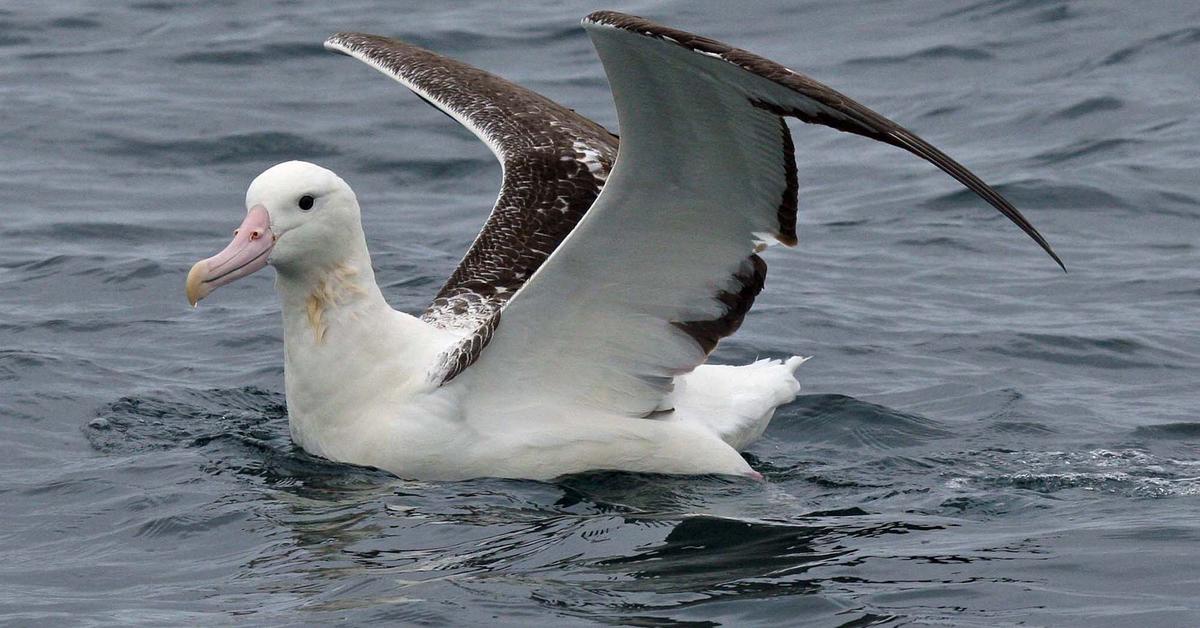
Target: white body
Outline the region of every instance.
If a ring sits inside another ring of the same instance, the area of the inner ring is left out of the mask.
[[[703,365],[708,350],[737,327],[765,280],[765,264],[753,254],[770,240],[795,245],[797,182],[794,148],[783,115],[892,143],[934,164],[988,201],[1056,258],[1046,241],[1010,203],[962,166],[914,134],[826,86],[750,53],[630,16],[600,11],[584,20],[609,76],[622,133],[616,160],[605,180],[599,152],[575,141],[567,151],[538,130],[569,123],[605,148],[614,142],[607,132],[534,94],[405,44],[362,34],[335,34],[326,47],[357,57],[409,87],[483,139],[515,178],[507,178],[479,245],[512,254],[471,277],[509,298],[481,319],[463,315],[476,301],[451,309],[451,325],[414,318],[388,307],[374,279],[355,196],[346,183],[328,170],[303,162],[281,163],[258,176],[246,194],[247,217],[226,250],[192,267],[186,290],[193,303],[224,284],[270,263],[277,268],[285,331],[285,377],[292,436],[303,449],[334,460],[373,466],[407,477],[444,479],[489,476],[544,478],[593,469],[757,475],[737,453],[761,434],[777,407],[794,399],[799,387],[792,374],[803,360],[761,361],[742,367]],[[512,224],[512,212],[547,224],[575,198],[557,186],[559,176],[578,189],[598,190],[572,228],[550,246]],[[538,266],[513,266],[524,253],[546,255]],[[584,180],[572,179],[570,164],[586,165]],[[518,193],[531,189],[543,191],[541,201]]]
[[[404,477],[446,479],[492,476],[543,479],[594,469],[689,474],[701,473],[756,475],[736,451],[762,433],[778,405],[792,401],[799,387],[792,373],[802,360],[762,361],[745,367],[703,366],[677,380],[671,410],[646,418],[625,417],[577,408],[556,407],[533,398],[517,406],[485,408],[470,403],[478,386],[468,371],[450,383],[437,387],[427,376],[439,354],[459,337],[387,306],[364,257],[355,268],[349,262],[322,282],[325,302],[317,325],[309,314],[314,288],[281,270],[277,285],[283,305],[285,352],[285,381],[291,433],[295,442],[309,452],[333,460],[377,467]]]

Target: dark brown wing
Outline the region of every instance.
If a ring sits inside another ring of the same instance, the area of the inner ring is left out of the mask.
[[[363,61],[412,90],[422,99],[452,117],[486,143],[503,165],[503,179],[500,194],[482,231],[421,318],[435,326],[476,332],[494,328],[499,310],[552,253],[590,207],[604,183],[617,155],[617,138],[600,125],[536,93],[481,70],[396,39],[357,33],[339,33],[326,40],[325,47]],[[486,342],[479,338],[465,344],[463,355],[447,357],[461,370]]]

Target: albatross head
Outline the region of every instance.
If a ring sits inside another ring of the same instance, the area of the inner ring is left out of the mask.
[[[331,171],[307,162],[289,161],[272,167],[261,174],[251,183],[246,195],[247,214],[227,247],[214,256],[196,263],[188,274],[186,288],[188,300],[193,306],[217,288],[253,273],[269,264],[282,274],[302,276],[323,271],[365,250],[359,207],[354,193],[344,181]]]

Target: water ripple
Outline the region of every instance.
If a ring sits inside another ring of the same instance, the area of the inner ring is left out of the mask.
[[[984,349],[1000,354],[1064,364],[1083,365],[1094,368],[1115,369],[1144,368],[1183,368],[1174,358],[1183,356],[1170,356],[1160,349],[1154,348],[1143,342],[1131,338],[1113,337],[1103,338],[1061,335],[1017,333],[1006,342],[996,344]]]
[[[183,139],[163,141],[112,135],[106,137],[107,145],[101,151],[107,154],[128,157],[157,166],[195,166],[199,164],[221,164],[282,161],[290,159],[312,159],[336,155],[339,151],[330,145],[291,133],[274,131],[230,134],[213,139]]]
[[[951,60],[966,61],[986,61],[994,58],[992,54],[979,47],[966,47],[950,45],[937,45],[906,54],[854,58],[847,61],[848,65],[872,65],[905,64],[922,61],[930,62]]]
[[[1181,459],[1156,455],[1140,449],[1098,449],[1084,452],[1048,452],[1022,451],[996,455],[995,463],[1010,470],[1004,473],[985,471],[978,475],[950,478],[949,483],[952,488],[962,488],[971,485],[1002,486],[1049,495],[1072,491],[1081,491],[1113,494],[1128,497],[1149,497],[1162,498],[1200,495],[1200,459]]]
[[[1120,110],[1125,106],[1125,102],[1119,98],[1111,96],[1097,96],[1084,99],[1055,112],[1053,117],[1069,120],[1078,119],[1096,113]]]
[[[257,65],[299,58],[325,56],[326,52],[320,43],[306,42],[286,42],[266,44],[255,48],[189,52],[174,57],[173,62],[180,65],[204,64],[224,66]]]
[[[794,412],[774,426],[772,432],[781,436],[793,434],[808,441],[834,443],[846,447],[866,447],[883,450],[909,446],[946,437],[950,434],[933,420],[841,395],[801,395],[792,407]]]
[[[1130,203],[1115,194],[1113,190],[1078,182],[1066,183],[1038,178],[1029,178],[1021,181],[1001,184],[994,186],[999,192],[1018,206],[1026,207],[1082,208],[1086,209],[1119,208],[1128,207]],[[936,210],[959,209],[977,202],[977,197],[968,190],[957,190],[930,198],[922,204]],[[991,219],[999,219],[998,213]]]
[[[1104,66],[1112,66],[1125,64],[1136,56],[1142,55],[1160,47],[1173,49],[1178,48],[1184,48],[1200,43],[1200,27],[1186,27],[1155,36],[1144,40],[1132,46],[1126,47],[1112,53],[1100,60],[1099,65]]]
[[[1035,156],[1034,160],[1044,165],[1059,164],[1065,164],[1078,159],[1101,157],[1124,156],[1143,142],[1139,140],[1119,138],[1106,138],[1077,141],[1067,146],[1042,152]]]
[[[611,92],[579,19],[590,8],[575,2],[497,9],[484,3],[259,3],[134,1],[93,7],[7,2],[0,11],[7,132],[0,141],[0,488],[5,546],[0,566],[0,623],[39,625],[86,620],[97,625],[493,624],[734,625],[1097,625],[1131,617],[1155,625],[1194,625],[1199,608],[1191,585],[1200,476],[1200,418],[1196,414],[1198,273],[1195,78],[1200,13],[1183,3],[976,0],[953,6],[938,2],[689,4],[680,12],[643,2],[644,14],[799,66],[916,129],[994,183],[1072,260],[1071,275],[1024,274],[1011,253],[1017,233],[930,167],[850,136],[793,124],[800,166],[802,246],[769,251],[770,284],[738,335],[719,347],[716,359],[734,364],[793,352],[821,356],[801,372],[806,394],[784,408],[746,457],[767,480],[589,472],[545,482],[488,479],[427,483],[308,456],[291,443],[283,394],[277,303],[267,295],[270,271],[229,287],[210,306],[191,312],[178,293],[189,262],[234,226],[204,208],[236,206],[259,167],[289,159],[319,160],[348,178],[361,196],[385,295],[403,309],[419,312],[470,244],[495,197],[496,164],[484,147],[428,111],[400,86],[320,48],[321,38],[342,27],[396,34],[542,89],[567,105],[613,122]],[[891,211],[901,203],[932,213]]]

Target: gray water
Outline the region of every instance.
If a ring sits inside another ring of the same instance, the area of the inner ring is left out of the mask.
[[[1200,190],[1200,10],[1195,3],[1055,0],[700,3],[681,1],[610,6],[745,47],[823,80],[906,125],[959,159],[1013,200],[1053,243],[1071,271],[1065,275],[1009,222],[932,167],[900,151],[830,130],[793,124],[801,168],[800,248],[770,251],[768,286],[740,333],[720,346],[715,361],[740,364],[760,356],[815,355],[799,372],[804,389],[747,455],[767,482],[595,473],[550,483],[486,479],[449,483],[411,481],[309,457],[289,443],[282,385],[280,318],[270,270],[231,285],[192,311],[182,285],[191,263],[220,249],[241,217],[245,185],[262,170],[287,158],[315,161],[340,173],[357,191],[381,284],[396,308],[419,312],[466,249],[495,197],[500,169],[481,142],[361,63],[324,52],[319,43],[336,30],[361,30],[404,38],[505,75],[615,128],[605,78],[577,19],[600,6],[561,1],[495,8],[481,2],[13,2],[0,8],[0,620],[15,625],[293,625],[326,623],[736,625],[1175,626],[1200,624],[1200,415]]]

